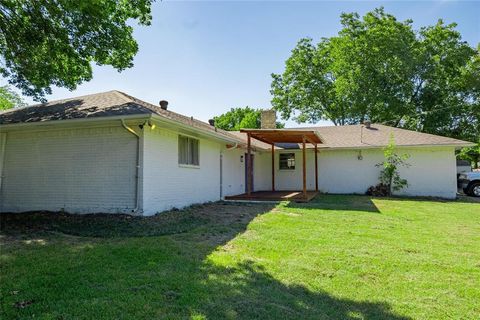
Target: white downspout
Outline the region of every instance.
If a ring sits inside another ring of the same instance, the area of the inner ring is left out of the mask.
[[[0,193],[2,189],[3,175],[3,171],[5,162],[6,154],[6,143],[7,133],[0,133]]]
[[[136,173],[135,194],[135,207],[133,210],[134,213],[137,213],[139,206],[140,195],[139,194],[140,186],[139,188],[140,164],[140,135],[137,133],[131,128],[127,126],[124,120],[125,119],[121,119],[121,123],[123,127],[137,138],[136,159]]]

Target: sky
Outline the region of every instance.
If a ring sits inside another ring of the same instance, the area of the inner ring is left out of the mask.
[[[139,45],[139,51],[134,61],[134,67],[120,73],[108,66],[94,67],[93,80],[80,86],[72,92],[61,88],[55,88],[47,100],[54,100],[116,89],[157,105],[159,100],[169,100],[169,109],[205,121],[234,107],[270,108],[270,93],[271,73],[283,73],[285,61],[299,39],[309,37],[315,40],[336,35],[341,28],[339,16],[343,12],[357,12],[361,15],[383,5],[387,12],[393,14],[400,20],[412,19],[415,28],[434,24],[440,18],[448,23],[456,22],[464,40],[475,46],[480,42],[480,1],[377,1],[317,1],[301,2],[297,1],[239,2],[224,1],[208,2],[201,1],[187,2],[157,1],[152,8],[153,20],[151,26],[134,26],[134,35]],[[286,126],[299,126],[290,119]],[[317,125],[330,125],[329,121],[322,121]],[[32,103],[32,99],[26,98],[27,103]]]

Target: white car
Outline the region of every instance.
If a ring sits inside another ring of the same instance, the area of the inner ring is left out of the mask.
[[[464,193],[468,195],[476,197],[480,197],[480,171],[473,171],[471,172],[467,172],[461,173],[458,177],[458,187],[463,189]]]

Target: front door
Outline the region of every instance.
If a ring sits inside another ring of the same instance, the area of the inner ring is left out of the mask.
[[[255,172],[253,171],[254,167],[254,156],[255,155],[251,154],[251,161],[248,161],[248,153],[245,153],[245,193],[246,193],[249,191],[247,190],[248,186],[248,174],[249,170],[248,166],[250,162],[252,165],[252,172]],[[253,176],[254,176],[252,173],[252,179],[251,184],[252,188],[251,190],[253,193],[254,187],[254,180]]]

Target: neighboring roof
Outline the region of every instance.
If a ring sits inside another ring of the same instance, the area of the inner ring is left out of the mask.
[[[322,141],[318,135],[316,130],[296,129],[298,130],[291,129],[287,130],[283,129],[243,129],[239,132],[245,133],[256,139],[269,144],[282,143],[297,143],[308,142],[313,144],[322,143]]]
[[[219,129],[199,120],[173,112],[169,110],[164,110],[157,106],[138,99],[119,91],[114,90],[112,91],[104,92],[67,99],[47,102],[48,103],[34,105],[22,108],[11,109],[0,113],[0,125],[23,123],[31,123],[61,120],[86,119],[105,117],[140,115],[157,115],[163,118],[197,129],[215,134],[234,141],[242,142],[237,136],[233,135],[226,131]]]

